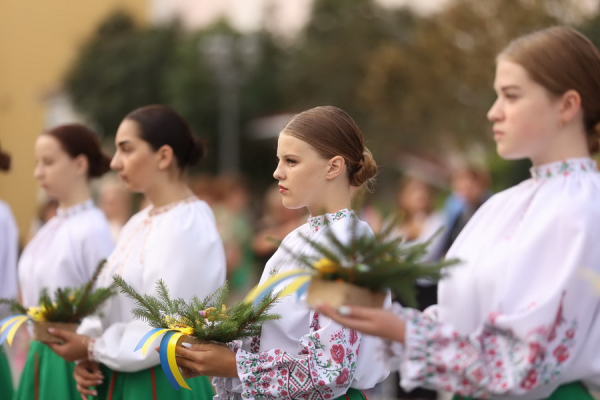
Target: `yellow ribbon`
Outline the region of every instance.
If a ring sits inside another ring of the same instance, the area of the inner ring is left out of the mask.
[[[183,378],[179,369],[177,366],[176,356],[175,351],[177,344],[179,338],[185,334],[178,332],[171,336],[168,343],[168,352],[167,350],[168,363],[170,370],[180,386],[189,390],[192,390],[188,385]]]

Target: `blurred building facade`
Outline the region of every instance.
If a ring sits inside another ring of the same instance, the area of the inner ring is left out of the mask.
[[[80,44],[95,30],[99,22],[116,9],[123,9],[135,17],[142,24],[150,19],[151,0],[92,0],[80,1],[64,0],[42,1],[1,0],[0,6],[0,142],[3,148],[13,156],[11,173],[0,175],[0,198],[9,203],[19,226],[21,243],[26,237],[32,217],[37,207],[38,187],[33,177],[35,163],[33,151],[35,141],[40,132],[46,128],[68,120],[76,119],[67,101],[62,98],[60,93],[62,77],[75,56]]]

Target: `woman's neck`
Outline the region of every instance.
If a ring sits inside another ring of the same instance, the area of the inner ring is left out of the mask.
[[[157,184],[154,188],[148,190],[144,193],[153,207],[157,208],[175,202],[185,199],[193,195],[193,193],[186,183],[182,180],[176,180],[178,181],[162,182],[161,184]]]
[[[62,198],[58,199],[58,207],[62,209],[66,209],[78,204],[82,203],[86,201],[91,198],[91,188],[87,182],[80,184],[75,184],[67,194]]]
[[[326,190],[322,194],[318,200],[312,204],[306,206],[311,216],[317,216],[326,213],[334,213],[343,209],[350,209],[351,207],[352,191],[350,185],[344,184],[346,185],[332,185]]]
[[[570,126],[565,128],[557,134],[555,140],[548,144],[544,149],[530,158],[534,167],[546,164],[571,158],[577,158],[590,157],[590,153],[585,132],[579,126]]]

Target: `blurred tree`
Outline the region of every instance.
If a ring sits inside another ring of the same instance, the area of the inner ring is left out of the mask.
[[[89,119],[97,128],[100,134],[113,136],[121,120],[129,112],[138,107],[149,104],[168,102],[164,86],[164,79],[173,61],[175,45],[180,37],[180,30],[177,23],[164,26],[141,29],[135,25],[131,17],[123,12],[117,12],[106,19],[99,27],[96,32],[83,46],[77,58],[65,77],[65,87],[77,110]]]
[[[359,84],[359,91],[368,111],[379,123],[381,127],[397,144],[414,149],[431,149],[437,152],[451,146],[463,148],[473,142],[491,145],[492,141],[487,138],[488,125],[485,114],[495,98],[492,87],[494,72],[495,56],[511,39],[524,33],[558,23],[557,18],[549,14],[543,2],[490,0],[485,2],[473,0],[455,0],[450,6],[438,13],[421,20],[410,44],[391,40],[383,41],[370,52],[366,76]],[[570,4],[568,0],[562,1],[556,0],[554,4]]]

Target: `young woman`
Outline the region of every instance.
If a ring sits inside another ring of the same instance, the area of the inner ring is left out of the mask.
[[[178,348],[178,362],[187,376],[201,375],[216,376],[217,397],[223,399],[240,395],[244,398],[278,398],[333,399],[341,396],[354,399],[364,398],[360,389],[370,389],[388,375],[387,369],[377,361],[381,355],[377,351],[378,341],[345,328],[311,310],[294,296],[287,296],[274,306],[273,312],[282,315],[281,320],[268,322],[263,326],[261,336],[247,340],[231,349],[212,345],[194,345],[192,349]],[[310,236],[313,240],[326,242],[326,233],[331,230],[342,240],[349,240],[351,220],[358,217],[350,209],[352,194],[375,175],[377,168],[370,152],[366,149],[361,131],[349,115],[336,107],[317,107],[296,115],[281,132],[278,141],[277,157],[279,161],[274,176],[278,181],[283,204],[292,209],[307,208],[311,215],[307,222],[286,236],[281,246],[267,263],[261,281],[266,280],[274,269],[282,272],[296,268],[299,264],[291,252],[311,254],[301,235]],[[360,220],[359,229],[372,235],[370,227]]]
[[[451,269],[449,278],[440,284],[439,306],[427,309],[424,313],[398,307],[395,314],[346,306],[338,313],[324,305],[320,310],[344,325],[399,342],[393,348],[401,350],[399,363],[404,387],[426,386],[452,391],[461,396],[486,398],[507,397],[514,399],[593,399],[585,387],[600,385],[600,362],[598,356],[600,345],[600,297],[589,280],[590,271],[600,271],[600,176],[590,154],[598,150],[600,131],[600,53],[587,38],[571,28],[552,27],[515,40],[498,57],[494,86],[498,97],[487,116],[492,121],[498,154],[507,159],[529,158],[533,163],[531,179],[494,196],[484,204],[469,222],[449,251],[448,257],[462,259],[463,265]]]
[[[38,306],[40,291],[46,288],[51,295],[58,288],[80,286],[90,279],[99,262],[108,257],[115,247],[106,218],[91,200],[91,180],[99,177],[109,170],[110,159],[102,152],[98,138],[94,132],[82,125],[72,124],[59,126],[44,133],[37,139],[35,146],[36,167],[34,175],[48,196],[58,202],[58,214],[46,223],[25,247],[18,264],[18,275],[22,302],[25,307]],[[14,398],[18,400],[47,399],[79,399],[72,377],[74,364],[58,357],[44,344],[34,341],[31,345],[19,385]]]
[[[177,112],[166,106],[154,105],[140,108],[127,115],[117,130],[115,141],[117,150],[111,164],[131,190],[144,194],[152,205],[133,216],[121,232],[117,246],[99,280],[99,285],[106,286],[112,284],[112,275],[119,274],[140,293],[155,295],[157,280],[162,279],[174,297],[189,299],[196,295],[201,298],[214,292],[225,280],[225,257],[222,243],[217,231],[213,214],[208,205],[193,195],[185,180],[184,172],[188,166],[196,165],[203,156],[203,145],[193,136],[189,125]],[[51,346],[56,353],[69,360],[83,360],[76,366],[75,377],[81,395],[97,395],[101,399],[121,400],[150,399],[210,399],[214,394],[207,377],[201,377],[188,382],[193,391],[184,390],[176,391],[169,383],[159,364],[158,354],[154,352],[133,352],[138,342],[152,327],[132,317],[131,311],[136,303],[122,294],[118,294],[107,301],[102,318],[87,318],[82,324],[77,334],[61,331],[56,333],[64,338],[65,344]],[[89,388],[98,385],[98,391]],[[99,364],[104,366],[100,373]]]
[[[0,281],[0,298],[17,299],[17,273],[18,231],[16,223],[9,205],[0,200],[0,275],[2,278]],[[0,387],[8,398],[12,398],[13,386],[11,372],[6,355],[0,345]],[[10,170],[11,158],[9,154],[0,150],[0,171],[6,172]],[[0,320],[10,315],[8,308],[4,305],[0,307]]]

